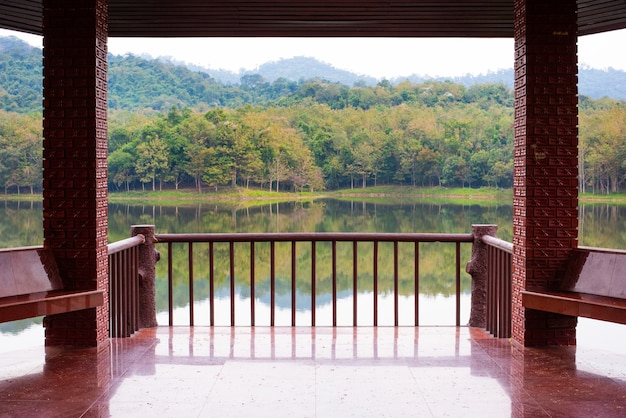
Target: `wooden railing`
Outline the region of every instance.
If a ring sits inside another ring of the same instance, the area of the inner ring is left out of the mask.
[[[487,275],[487,295],[486,318],[486,330],[496,337],[501,338],[507,338],[511,337],[511,302],[512,290],[511,286],[512,266],[512,254],[513,244],[491,236],[485,235],[481,239],[488,246],[487,253]]]
[[[362,242],[373,246],[371,261],[373,306],[373,325],[378,327],[379,311],[378,307],[379,289],[379,243],[390,243],[393,247],[393,326],[399,325],[399,277],[401,268],[412,269],[414,300],[412,323],[419,326],[419,251],[420,243],[444,242],[455,246],[455,259],[449,261],[455,265],[456,325],[460,326],[461,308],[461,243],[473,243],[473,234],[411,233],[239,233],[235,234],[155,234],[156,243],[167,243],[168,283],[168,325],[173,326],[173,297],[174,265],[186,265],[188,275],[185,279],[188,287],[189,301],[189,325],[193,326],[195,322],[194,307],[194,273],[195,269],[194,246],[201,243],[207,246],[208,256],[209,300],[209,322],[211,326],[215,325],[215,288],[216,276],[215,243],[224,243],[228,244],[228,276],[234,279],[236,267],[236,251],[242,252],[241,242],[245,251],[244,262],[249,270],[250,323],[253,327],[256,322],[255,272],[258,267],[257,243],[269,243],[269,267],[270,289],[270,326],[275,326],[276,312],[276,270],[277,260],[289,260],[291,272],[291,326],[302,325],[296,323],[296,275],[299,260],[297,247],[310,245],[310,286],[311,326],[316,326],[317,269],[318,257],[318,244],[323,242],[330,243],[332,326],[338,326],[338,303],[337,242],[351,243],[351,272],[343,272],[352,275],[352,325],[357,327],[359,282],[358,259]],[[400,265],[398,257],[400,244],[412,246],[412,261],[410,266]],[[235,301],[236,297],[235,280],[230,280],[229,290],[230,294],[230,325],[236,325]],[[187,245],[186,260],[173,260],[174,244]],[[277,246],[279,242],[291,244],[286,254],[277,254]]]
[[[137,236],[113,243],[108,245],[109,268],[109,304],[110,314],[109,333],[112,338],[121,338],[128,337],[139,329],[139,246],[144,243],[144,238],[141,234]]]

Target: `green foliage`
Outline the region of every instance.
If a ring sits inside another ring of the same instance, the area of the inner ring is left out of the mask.
[[[152,189],[193,187],[199,192],[227,187],[255,187],[273,191],[315,192],[322,189],[359,188],[384,184],[459,187],[512,187],[513,164],[513,92],[503,83],[488,83],[468,86],[450,81],[390,82],[342,84],[320,78],[289,80],[290,74],[271,78],[259,74],[245,73],[238,84],[226,85],[201,72],[171,63],[129,56],[109,56],[109,182],[112,190],[139,189],[150,183]],[[0,181],[6,192],[37,191],[41,182],[41,51],[13,38],[0,38],[0,108],[6,110],[0,114]],[[622,188],[626,175],[626,103],[606,98],[594,100],[583,95],[580,100],[580,188],[602,193],[616,193]]]
[[[42,108],[42,50],[30,46],[24,42],[14,37],[0,38],[0,109],[11,112],[30,113],[41,112]]]
[[[40,116],[34,115],[22,115],[14,113],[10,113],[0,110],[0,187],[4,187],[4,193],[13,192],[19,194],[25,189],[30,193],[41,190],[42,176],[42,133]]]

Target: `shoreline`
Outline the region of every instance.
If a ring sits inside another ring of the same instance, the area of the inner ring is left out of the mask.
[[[257,203],[298,201],[311,201],[323,199],[353,199],[378,201],[386,199],[377,203],[392,203],[400,201],[410,201],[417,200],[430,202],[447,201],[457,201],[465,203],[487,203],[512,204],[513,194],[512,189],[501,189],[481,188],[477,189],[463,188],[456,188],[392,186],[375,186],[362,189],[343,189],[334,191],[310,192],[270,192],[265,190],[238,188],[234,189],[226,188],[216,191],[207,191],[200,194],[194,189],[147,191],[136,190],[128,192],[109,192],[108,199],[110,203],[117,203],[172,204],[222,203],[241,204],[248,206]],[[626,194],[619,193],[610,195],[595,195],[586,193],[579,196],[580,203],[595,204],[609,204],[626,205]],[[0,201],[38,202],[43,200],[41,192],[33,194],[8,194],[0,195]]]

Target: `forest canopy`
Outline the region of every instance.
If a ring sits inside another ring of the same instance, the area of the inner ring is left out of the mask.
[[[111,190],[151,189],[191,187],[207,192],[222,187],[257,187],[275,191],[313,191],[387,184],[421,186],[511,188],[513,173],[513,92],[503,83],[465,85],[449,81],[397,82],[382,80],[374,85],[358,82],[351,86],[318,78],[291,80],[279,77],[270,82],[259,74],[244,74],[238,84],[224,84],[203,73],[169,63],[129,56],[110,58],[109,85],[109,185]],[[42,164],[41,65],[32,50],[17,41],[1,40],[0,51],[0,139],[0,182],[6,194],[41,191]],[[580,96],[579,174],[581,190],[608,193],[620,191],[626,176],[626,101]]]

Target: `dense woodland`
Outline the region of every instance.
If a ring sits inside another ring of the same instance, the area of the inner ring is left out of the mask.
[[[169,63],[128,56],[110,58],[109,87],[109,181],[111,190],[152,189],[194,187],[201,193],[228,186],[253,187],[284,191],[312,191],[386,184],[458,187],[511,187],[513,163],[513,93],[505,84],[491,83],[468,86],[450,81],[398,82],[380,81],[375,85],[358,82],[350,86],[317,78],[294,80],[279,77],[270,82],[259,74],[243,74],[238,84],[224,84],[203,73]],[[37,192],[41,184],[41,51],[15,41],[0,43],[0,117],[0,182],[6,193]],[[612,193],[620,190],[626,178],[626,102],[607,98],[597,99],[580,96],[580,160],[581,188],[600,193]]]

